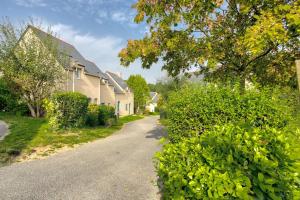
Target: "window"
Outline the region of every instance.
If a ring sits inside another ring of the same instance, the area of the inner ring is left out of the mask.
[[[75,73],[76,80],[77,79],[81,79],[81,69],[80,68],[76,68]]]
[[[131,103],[129,103],[129,104],[129,114],[132,114],[130,113],[131,111],[130,112]]]
[[[119,114],[120,108],[120,101],[118,101],[117,106],[117,111]]]
[[[97,104],[97,98],[95,98],[94,101],[95,104]]]
[[[88,102],[91,103],[91,98],[88,98]]]
[[[125,109],[127,112],[128,108],[128,104],[126,104]]]
[[[106,104],[102,102],[101,105],[105,105]]]

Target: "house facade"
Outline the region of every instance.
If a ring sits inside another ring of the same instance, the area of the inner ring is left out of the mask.
[[[157,92],[150,92],[150,100],[146,107],[146,109],[150,111],[151,112],[155,112],[155,110],[157,106],[158,99],[159,97]]]
[[[74,46],[59,39],[37,28],[32,26],[28,26],[26,30],[23,34],[20,40],[23,39],[40,39],[41,44],[44,38],[51,38],[58,46],[59,51],[64,54],[66,54],[69,59],[67,66],[61,66],[65,68],[66,75],[66,79],[64,83],[59,86],[58,90],[64,91],[68,91],[79,92],[85,95],[89,98],[90,103],[101,105],[107,105],[112,106],[116,108],[116,114],[120,116],[124,116],[128,115],[133,114],[133,93],[127,88],[120,88],[119,89],[120,85],[116,83],[114,78],[112,78],[110,74],[115,74],[110,72],[108,73],[104,73],[98,68],[96,64],[84,58]],[[122,83],[122,87],[126,84],[124,80],[120,77],[117,79],[118,83]]]
[[[123,116],[130,115],[134,113],[134,96],[127,84],[121,77],[121,75],[114,73],[110,72],[106,72],[107,75],[109,79],[109,82],[113,84],[114,88],[115,97],[116,107],[116,114],[119,116]]]

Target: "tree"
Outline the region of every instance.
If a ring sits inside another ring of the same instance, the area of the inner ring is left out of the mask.
[[[159,93],[160,97],[160,103],[167,102],[168,99],[170,94],[171,93],[180,89],[186,84],[190,81],[184,76],[180,76],[182,77],[172,78],[164,78],[156,82],[156,91]]]
[[[163,68],[173,77],[194,67],[198,68],[199,72],[214,80],[226,81],[239,78],[241,85],[244,89],[245,79],[256,80],[262,84],[290,84],[295,77],[294,56],[299,49],[300,21],[300,2],[296,0],[275,0],[259,1],[237,0],[210,0],[206,1],[196,0],[170,0],[166,1],[152,0],[139,0],[134,6],[137,12],[135,19],[136,23],[146,22],[150,29],[149,33],[144,38],[137,40],[129,40],[126,48],[122,49],[119,55],[122,65],[127,66],[140,57],[143,68],[149,68],[161,58],[164,63]]]
[[[31,113],[32,117],[40,117],[42,113],[42,101],[50,96],[64,80],[65,74],[64,65],[67,60],[65,55],[59,50],[58,45],[54,41],[51,35],[52,33],[49,26],[48,31],[45,38],[37,37],[35,34],[36,28],[31,27],[32,34],[24,34],[29,32],[29,23],[19,27],[14,26],[8,20],[4,20],[0,25],[0,71],[2,71],[4,78],[10,82],[11,88],[14,92],[19,94],[22,99],[27,105]]]
[[[135,112],[139,112],[140,110],[145,108],[147,100],[148,100],[150,95],[149,93],[150,91],[146,81],[145,80],[141,75],[131,75],[127,81],[129,88],[131,88],[134,94],[134,106]]]
[[[152,92],[156,92],[156,84],[150,83],[148,83],[149,90]]]

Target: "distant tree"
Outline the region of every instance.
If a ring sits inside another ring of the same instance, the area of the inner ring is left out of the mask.
[[[63,53],[59,51],[58,46],[52,39],[50,35],[52,33],[50,27],[48,27],[48,37],[43,38],[39,38],[34,35],[34,29],[32,37],[25,38],[20,38],[28,26],[31,22],[26,23],[23,26],[15,27],[7,18],[0,23],[0,70],[7,81],[9,81],[12,86],[11,88],[14,92],[19,94],[22,99],[27,105],[31,113],[32,117],[40,117],[42,113],[42,101],[53,93],[59,84],[61,84],[65,76],[64,69],[61,64],[67,61],[67,59]]]
[[[138,12],[135,18],[136,23],[146,22],[150,28],[149,32],[144,38],[137,40],[129,40],[127,46],[119,53],[121,64],[127,66],[137,59],[141,59],[143,68],[149,68],[160,59],[164,62],[163,69],[167,71],[171,76],[175,76],[190,69],[191,67],[198,68],[200,73],[204,73],[213,80],[219,80],[223,81],[240,79],[241,88],[244,88],[245,80],[256,80],[262,84],[290,84],[295,76],[294,55],[299,50],[300,20],[300,0],[270,0],[264,1],[234,0],[170,0],[166,1],[154,0],[139,0],[134,6]]]
[[[180,89],[186,84],[190,81],[189,80],[186,76],[179,76],[181,77],[173,78],[164,78],[160,80],[158,80],[155,86],[156,90],[156,92],[158,92],[160,97],[159,100],[160,105],[164,104],[168,99],[171,92],[172,92],[176,91]]]
[[[156,84],[148,83],[148,86],[151,92],[156,92]]]
[[[150,95],[149,93],[150,91],[146,81],[141,75],[131,75],[127,81],[129,88],[131,88],[134,94],[134,104],[135,112],[139,112],[140,110],[145,108],[147,101],[148,100]]]

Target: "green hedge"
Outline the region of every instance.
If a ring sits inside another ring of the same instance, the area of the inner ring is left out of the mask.
[[[84,126],[86,121],[86,117],[88,109],[88,99],[85,95],[75,92],[63,92],[55,94],[51,97],[50,101],[46,102],[46,106],[45,106],[50,125],[55,128],[60,128],[79,127]]]
[[[101,105],[100,104],[99,111],[98,120],[100,125],[111,126],[115,119],[115,108],[111,106]]]
[[[218,126],[211,130],[204,132],[200,137],[184,138],[178,143],[170,143],[164,146],[163,151],[157,154],[158,165],[157,166],[158,173],[163,185],[163,189],[164,199],[237,199],[292,199],[292,191],[295,185],[294,176],[290,170],[289,147],[284,133],[268,127],[264,129],[257,128],[251,129],[242,128],[231,124]]]
[[[95,126],[99,125],[98,117],[99,113],[99,106],[96,104],[89,104],[88,109],[87,117],[86,121],[86,125],[91,126]]]
[[[3,78],[0,78],[0,111],[13,113],[19,115],[25,115],[29,113],[29,110],[26,104],[25,103],[21,101],[20,97],[12,92],[11,93],[11,89],[7,83]]]
[[[173,142],[185,137],[199,136],[205,131],[210,129],[217,125],[221,125],[229,122],[234,123],[238,123],[242,122],[246,123],[250,126],[259,127],[269,126],[279,128],[285,127],[289,119],[291,111],[282,101],[276,93],[276,95],[268,90],[247,90],[242,96],[237,88],[221,87],[217,87],[213,85],[204,86],[194,85],[185,88],[171,95],[167,107],[167,114],[170,124],[168,128],[170,137]]]
[[[291,117],[292,104],[296,101],[294,95],[288,91],[281,90],[259,89],[246,90],[242,95],[237,88],[222,87],[213,85],[190,85],[171,95],[167,104],[168,130],[170,141],[156,157],[158,174],[162,183],[163,194],[165,199],[292,199],[292,191],[296,190],[295,175],[291,171],[291,164],[289,144],[284,131]]]
[[[88,108],[88,112],[87,117],[86,124],[90,126],[95,126],[99,125],[108,126],[112,125],[116,119],[115,118],[115,108],[110,106],[102,105],[90,104]]]

